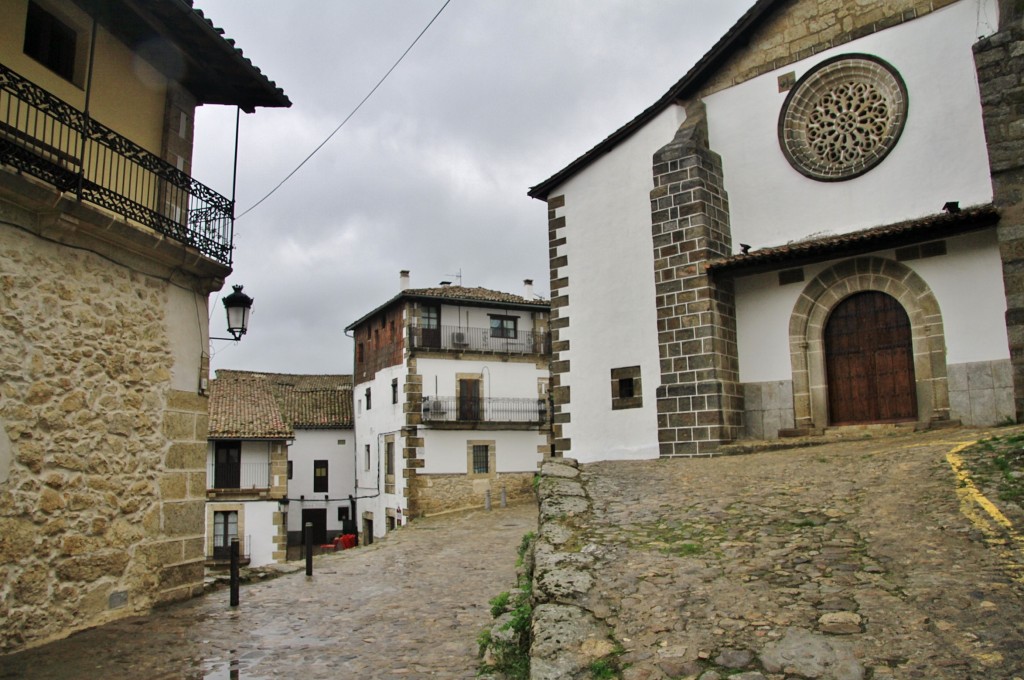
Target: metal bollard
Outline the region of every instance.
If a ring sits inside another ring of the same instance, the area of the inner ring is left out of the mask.
[[[306,576],[313,576],[313,553],[312,530],[313,525],[310,521],[305,524],[305,547],[306,569]]]
[[[239,585],[240,581],[239,576],[240,561],[239,556],[239,542],[237,538],[232,538],[230,546],[230,607],[237,607],[239,604]]]
[[[502,508],[507,508],[507,495],[506,488],[504,485],[501,487],[500,506]]]
[[[485,510],[490,512],[491,508],[491,492],[489,489],[485,491]]]

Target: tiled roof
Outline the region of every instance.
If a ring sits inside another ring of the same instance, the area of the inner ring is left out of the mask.
[[[352,429],[352,377],[348,375],[309,375],[264,373],[221,369],[217,371],[217,378],[212,381],[210,397],[210,439],[277,439],[293,437],[295,429]]]
[[[421,300],[431,300],[448,303],[462,303],[490,307],[513,307],[546,310],[550,308],[550,301],[542,298],[529,299],[519,295],[478,287],[468,287],[448,285],[429,288],[406,289],[347,326],[345,330],[352,330],[368,319],[402,299]]]
[[[530,300],[519,295],[492,290],[480,287],[471,288],[460,286],[449,285],[430,288],[408,289],[403,292],[406,297],[429,298],[436,298],[444,300],[461,300],[475,302],[509,303],[519,305],[527,305],[547,308],[551,304],[545,299],[536,299]]]
[[[788,243],[780,246],[763,248],[746,253],[708,261],[707,270],[712,273],[726,271],[753,270],[763,270],[830,259],[838,255],[851,255],[943,238],[995,225],[999,220],[999,212],[993,205],[981,205],[953,212],[935,214],[922,218],[841,234]]]

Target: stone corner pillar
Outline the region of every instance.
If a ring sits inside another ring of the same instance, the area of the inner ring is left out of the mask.
[[[1001,215],[997,228],[1007,309],[1005,317],[1014,381],[1015,409],[1017,422],[1024,422],[1024,19],[1017,3],[1001,2],[1000,30],[996,33],[976,43],[974,49],[993,190],[993,200]]]
[[[652,228],[661,383],[657,390],[659,451],[662,457],[706,455],[716,451],[720,444],[736,439],[742,430],[743,401],[738,375],[734,294],[732,280],[713,281],[704,270],[708,260],[732,254],[727,194],[724,189],[721,158],[709,148],[705,107],[701,101],[687,105],[687,117],[672,141],[653,155],[653,189],[651,193]]]

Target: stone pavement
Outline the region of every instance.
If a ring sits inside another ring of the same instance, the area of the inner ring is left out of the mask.
[[[555,471],[562,479],[541,482],[543,524],[537,559],[553,575],[568,564],[581,572],[547,588],[555,601],[573,603],[598,626],[590,631],[592,656],[607,655],[612,646],[599,643],[603,631],[622,647],[618,656],[626,680],[696,679],[704,680],[861,679],[1004,680],[1024,678],[1024,544],[1015,533],[999,541],[961,511],[962,488],[945,455],[959,443],[984,437],[984,432],[955,429],[728,457],[601,463],[581,467],[579,477],[591,506],[580,513],[580,498],[565,465]],[[590,672],[539,674],[535,617],[534,677],[590,677]],[[545,499],[545,488],[565,488],[563,500]],[[570,639],[572,633],[561,623],[548,638]],[[968,512],[985,514],[968,500]],[[571,592],[578,583],[587,585],[586,592]]]
[[[228,590],[219,590],[200,599],[164,608],[149,616],[124,620],[77,634],[67,639],[0,659],[0,680],[133,679],[179,679],[338,678],[378,679],[431,677],[474,678],[478,667],[476,636],[491,620],[487,600],[515,584],[515,564],[522,535],[536,528],[536,506],[527,504],[489,511],[473,511],[419,520],[373,545],[315,558],[314,575],[308,580],[304,570],[241,588],[239,608],[228,608]]]

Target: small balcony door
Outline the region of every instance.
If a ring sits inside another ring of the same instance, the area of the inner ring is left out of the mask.
[[[458,411],[458,419],[461,421],[479,421],[481,418],[480,380],[476,379],[459,379],[459,386]]]
[[[237,511],[233,511],[221,512],[214,512],[214,552],[213,557],[216,559],[225,559],[230,558],[231,541],[238,538],[238,515]]]
[[[422,345],[426,348],[439,349],[441,345],[440,310],[439,306],[433,305],[422,305],[421,311]]]
[[[216,443],[215,453],[214,488],[227,489],[240,489],[241,468],[240,441],[224,441]]]

